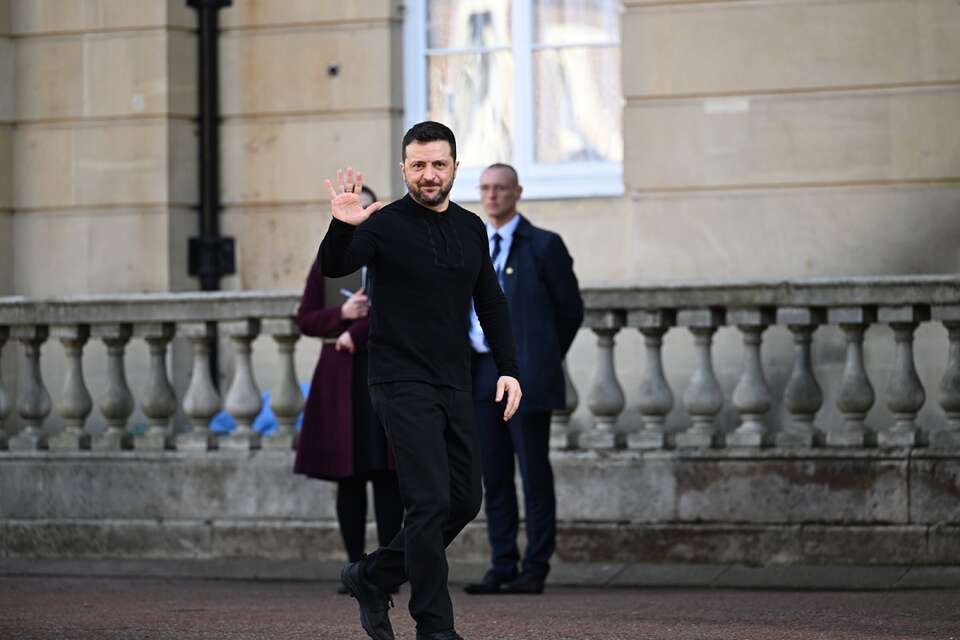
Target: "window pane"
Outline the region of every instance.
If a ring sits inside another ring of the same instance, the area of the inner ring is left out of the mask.
[[[513,67],[511,55],[507,52],[427,56],[428,118],[445,123],[454,131],[458,142],[458,158],[463,166],[481,166],[497,161],[509,161],[512,157],[512,97]]]
[[[509,46],[511,25],[510,21],[511,9],[511,0],[427,0],[427,16],[428,30],[427,45],[429,49],[468,48]]]
[[[599,161],[622,162],[622,105],[618,47],[590,48],[572,47],[559,49],[544,49],[535,51],[533,56],[534,76],[535,158],[537,162],[548,163]]]
[[[607,43],[613,44],[619,42],[619,10],[620,0],[534,0],[534,44],[551,45]]]

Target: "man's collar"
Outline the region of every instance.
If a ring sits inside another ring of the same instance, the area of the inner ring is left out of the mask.
[[[496,228],[488,221],[485,223],[489,239],[496,233],[505,239],[513,236],[521,220],[522,216],[518,213],[511,220],[500,228]]]

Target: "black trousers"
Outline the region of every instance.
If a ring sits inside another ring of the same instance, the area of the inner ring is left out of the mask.
[[[473,423],[473,406],[470,392],[418,382],[405,381],[373,385],[370,390],[374,410],[382,423],[395,456],[401,495],[405,511],[403,528],[387,546],[380,548],[368,557],[364,567],[367,577],[386,591],[409,580],[411,587],[409,608],[419,633],[430,633],[454,628],[452,604],[447,587],[448,567],[444,550],[466,525],[478,515],[482,499],[480,454]]]
[[[337,481],[336,508],[339,526],[349,560],[353,562],[360,560],[365,550],[367,515],[367,481],[373,484],[375,518],[379,545],[384,547],[395,537],[402,525],[403,513],[398,483],[396,474],[390,471],[375,471],[358,475]]]
[[[549,446],[551,411],[526,411],[522,408],[508,423],[503,422],[503,406],[493,401],[497,377],[494,361],[491,355],[476,355],[473,362],[473,400],[476,418],[476,426],[481,446],[488,533],[491,550],[492,568],[501,580],[510,580],[516,575],[520,556],[517,544],[519,513],[515,480],[515,460],[519,467],[523,490],[526,522],[527,544],[521,567],[523,572],[546,578],[550,568],[549,561],[555,549],[556,537],[556,505],[553,473],[549,458]]]

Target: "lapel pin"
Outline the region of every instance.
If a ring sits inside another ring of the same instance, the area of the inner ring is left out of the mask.
[[[506,273],[507,275],[511,275],[513,273],[514,269],[511,267],[507,267],[506,269]]]

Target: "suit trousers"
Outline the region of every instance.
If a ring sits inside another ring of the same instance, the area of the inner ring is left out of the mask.
[[[452,604],[447,586],[448,568],[445,549],[466,525],[478,515],[482,498],[480,453],[473,422],[471,392],[413,381],[401,381],[372,385],[370,389],[373,408],[386,430],[388,441],[394,453],[401,496],[405,510],[403,527],[387,546],[379,548],[367,558],[364,565],[366,576],[383,589],[389,590],[409,580],[411,587],[409,610],[421,634],[454,628]]]
[[[520,410],[507,424],[503,420],[503,405],[493,402],[497,378],[495,363],[489,354],[476,354],[473,360],[473,399],[477,430],[481,446],[486,511],[493,570],[502,581],[515,577],[520,557],[517,542],[519,515],[515,482],[515,461],[519,466],[523,489],[527,538],[527,546],[522,563],[522,571],[545,579],[556,542],[556,505],[553,473],[549,458],[549,447],[551,412],[523,410],[522,403]]]

